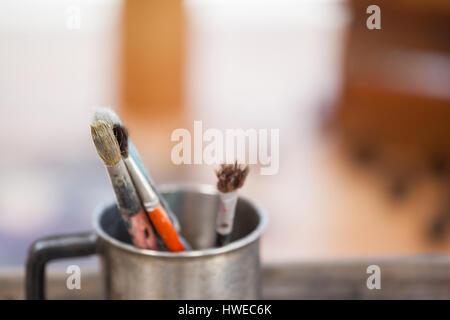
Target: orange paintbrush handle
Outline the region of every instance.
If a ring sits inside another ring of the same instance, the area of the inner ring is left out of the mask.
[[[177,232],[174,227],[169,217],[164,208],[160,204],[153,211],[147,213],[153,225],[167,247],[171,251],[185,251],[185,248],[180,239]]]

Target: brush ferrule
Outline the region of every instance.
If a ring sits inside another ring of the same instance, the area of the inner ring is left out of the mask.
[[[159,199],[146,178],[132,157],[126,157],[124,161],[141,201],[146,211],[150,212],[154,210],[160,203]]]
[[[119,209],[122,215],[127,216],[132,216],[138,213],[141,209],[140,201],[127,170],[127,168],[122,160],[119,160],[115,165],[106,167],[116,198]]]

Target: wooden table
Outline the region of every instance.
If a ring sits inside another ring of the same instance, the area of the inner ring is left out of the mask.
[[[450,256],[418,256],[409,258],[395,258],[310,262],[287,265],[267,265],[263,267],[263,281],[262,298],[267,299],[450,299]],[[54,272],[48,275],[48,299],[103,299],[103,287],[98,271],[90,269],[82,273],[81,290],[68,290],[65,285],[67,275],[63,272]],[[0,271],[0,299],[24,299],[24,283],[23,270],[19,269]],[[366,285],[367,279],[371,274],[366,273],[368,265],[378,265],[381,270],[381,289],[369,290]]]

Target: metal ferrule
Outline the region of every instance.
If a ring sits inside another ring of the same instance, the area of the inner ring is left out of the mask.
[[[153,190],[157,196],[161,204],[169,215],[170,218],[175,228],[179,232],[181,229],[181,227],[177,217],[171,209],[167,201],[161,193],[158,187],[155,183],[151,177],[146,171],[144,166],[136,149],[130,138],[128,141],[129,150],[129,157],[131,157],[147,180]]]
[[[146,211],[149,212],[153,211],[160,203],[159,199],[142,172],[141,171],[132,157],[126,157],[124,161],[135,187],[137,192]]]

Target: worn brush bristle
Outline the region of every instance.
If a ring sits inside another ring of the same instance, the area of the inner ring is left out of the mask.
[[[239,188],[242,187],[249,172],[249,165],[241,165],[236,162],[233,164],[222,164],[220,169],[215,172],[218,178],[217,186],[218,190],[225,193],[234,191]]]
[[[94,115],[93,115],[91,124],[94,125],[99,121],[103,121],[108,124],[112,126],[116,124],[121,124],[120,118],[117,115],[113,110],[109,108],[103,107],[104,108],[100,108],[96,109]]]
[[[113,127],[113,131],[120,148],[120,150],[122,157],[127,158],[128,156],[128,131],[123,125],[115,124]]]
[[[104,121],[99,120],[91,126],[91,134],[98,153],[100,157],[106,165],[111,166],[117,164],[120,159],[121,159],[120,148],[116,139],[112,128],[109,124]]]

